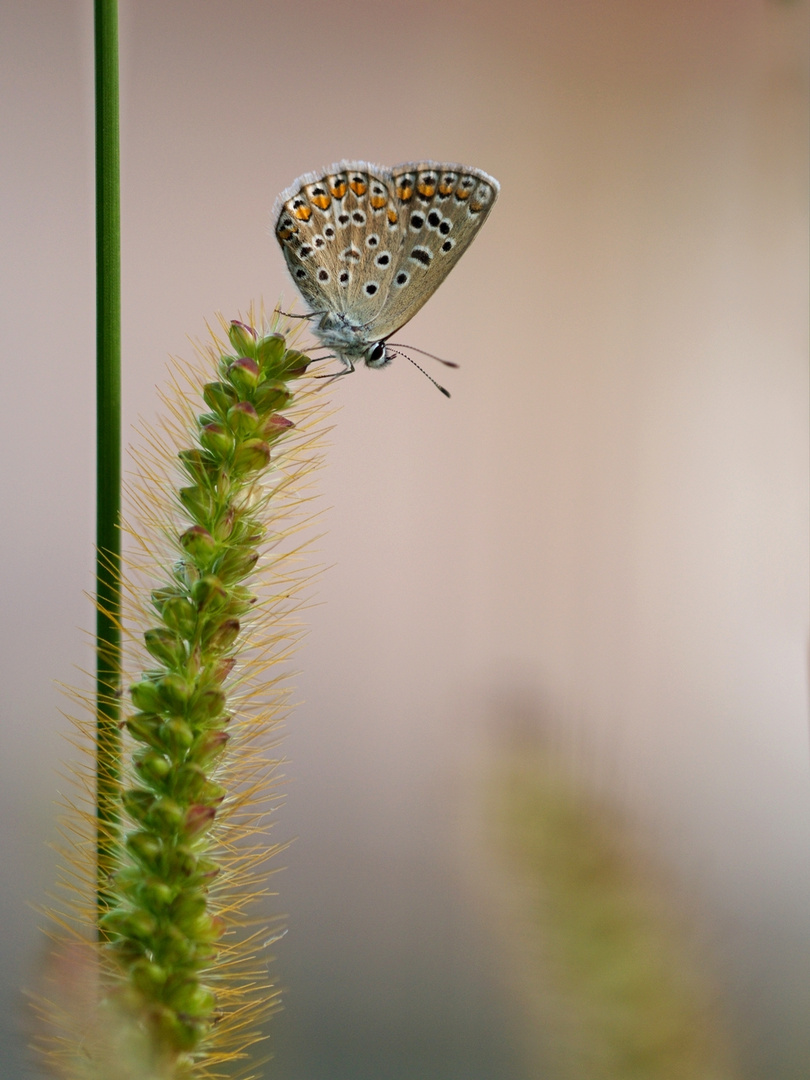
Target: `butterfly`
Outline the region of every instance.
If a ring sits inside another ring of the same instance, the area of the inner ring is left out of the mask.
[[[321,172],[305,173],[279,196],[273,210],[274,230],[294,282],[311,310],[313,334],[345,365],[340,374],[349,374],[361,362],[372,368],[386,367],[397,353],[387,344],[389,338],[410,320],[436,290],[480,230],[501,188],[496,180],[481,170],[455,164],[430,162],[408,163],[389,169],[361,161],[342,161]]]

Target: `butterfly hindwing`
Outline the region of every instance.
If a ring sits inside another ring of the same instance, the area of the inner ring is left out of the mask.
[[[343,161],[332,166],[322,174],[305,174],[280,196],[276,206],[275,231],[294,281],[313,310],[351,313],[352,320],[360,325],[375,319],[385,304],[394,265],[398,259],[402,240],[399,230],[392,224],[392,197],[389,177],[384,170],[364,162]]]

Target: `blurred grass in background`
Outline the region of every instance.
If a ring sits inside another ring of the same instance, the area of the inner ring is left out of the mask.
[[[739,1080],[705,960],[699,954],[696,930],[650,860],[643,855],[623,815],[576,780],[570,763],[538,739],[496,758],[489,793],[487,837],[499,864],[500,873],[491,875],[492,897],[500,910],[496,924],[506,953],[507,977],[519,1009],[529,1076],[568,1080]]]

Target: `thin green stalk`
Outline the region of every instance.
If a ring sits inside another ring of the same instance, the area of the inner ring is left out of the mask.
[[[113,871],[120,826],[120,693],[121,671],[120,592],[121,535],[120,530],[121,471],[120,194],[118,81],[118,21],[117,0],[95,0],[96,202],[97,317],[97,641],[96,724],[97,909],[99,917],[109,906],[107,884]]]

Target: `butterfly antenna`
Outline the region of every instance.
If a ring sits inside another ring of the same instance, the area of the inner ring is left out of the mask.
[[[410,349],[439,362],[448,367],[455,368],[459,368],[459,364],[455,362],[447,360],[436,355],[414,346],[410,346],[402,343],[392,343],[401,348]]]
[[[392,356],[403,356],[407,359],[443,394],[449,398],[451,397],[450,392],[440,384],[417,363],[405,353],[401,353],[395,350],[391,350]]]

